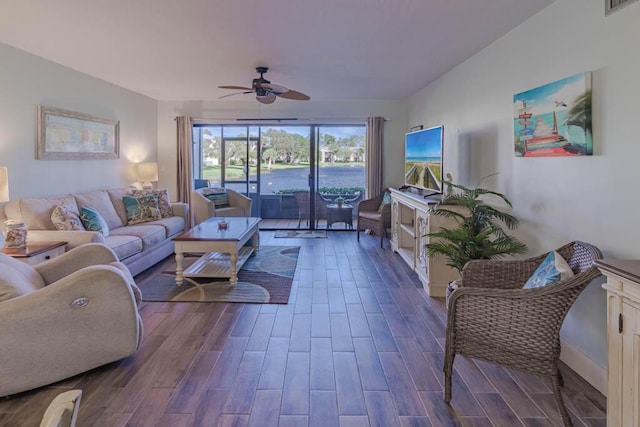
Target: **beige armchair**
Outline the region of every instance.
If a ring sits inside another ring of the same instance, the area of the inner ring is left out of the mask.
[[[142,338],[142,322],[138,312],[140,292],[126,266],[120,263],[112,250],[104,245],[89,242],[55,258],[32,267],[7,255],[0,254],[0,348],[0,396],[6,396],[50,384],[131,355],[136,351]]]
[[[230,189],[226,189],[228,199],[229,207],[216,207],[214,201],[208,199],[205,194],[213,189],[207,188],[200,188],[193,191],[191,202],[196,225],[211,217],[247,217],[251,216],[252,199],[242,194]]]

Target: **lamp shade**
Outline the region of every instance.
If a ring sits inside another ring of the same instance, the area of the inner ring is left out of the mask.
[[[157,163],[139,163],[137,171],[138,173],[138,180],[142,182],[147,182],[158,181],[158,172]]]
[[[0,167],[0,202],[7,202],[10,200],[9,197],[8,173],[8,167]]]

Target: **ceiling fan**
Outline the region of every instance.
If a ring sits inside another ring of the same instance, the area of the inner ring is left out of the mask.
[[[266,104],[274,103],[277,97],[294,100],[309,100],[310,96],[297,91],[289,89],[283,86],[273,84],[269,81],[265,79],[263,75],[268,71],[268,67],[256,67],[256,72],[260,73],[260,77],[253,79],[251,88],[240,86],[218,86],[222,89],[232,89],[241,91],[219,97],[218,99],[224,98],[235,95],[240,94],[256,93],[256,97],[257,101]]]

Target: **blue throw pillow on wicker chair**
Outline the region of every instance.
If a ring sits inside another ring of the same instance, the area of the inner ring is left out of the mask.
[[[545,286],[574,276],[573,272],[568,264],[558,252],[552,250],[546,257],[527,281],[522,289],[530,289]]]

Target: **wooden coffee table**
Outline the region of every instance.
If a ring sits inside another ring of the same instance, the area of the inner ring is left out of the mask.
[[[250,256],[259,249],[259,223],[262,218],[248,217],[212,217],[184,233],[172,239],[175,245],[176,273],[176,282],[178,286],[182,285],[184,277],[201,277],[224,278],[228,277],[233,287],[237,282],[237,272]],[[186,269],[183,269],[184,252],[205,253],[197,261]],[[219,221],[227,221],[227,229],[219,229]],[[244,246],[251,238],[251,247]]]

